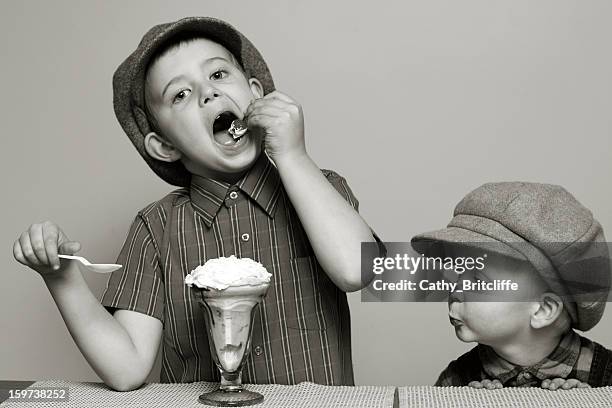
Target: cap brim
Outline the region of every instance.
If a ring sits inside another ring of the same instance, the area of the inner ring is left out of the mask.
[[[481,250],[487,253],[494,253],[516,259],[523,260],[528,260],[525,256],[516,250],[504,243],[491,237],[467,229],[456,227],[449,227],[444,229],[420,234],[415,236],[411,240],[411,244],[414,250],[427,256],[443,256],[448,246],[459,247],[465,247],[473,249]]]

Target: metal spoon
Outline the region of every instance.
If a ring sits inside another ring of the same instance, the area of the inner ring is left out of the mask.
[[[75,260],[81,263],[84,267],[93,272],[100,273],[109,273],[118,269],[123,265],[115,264],[92,264],[86,259],[82,257],[73,255],[63,255],[61,254],[57,257],[65,259]]]
[[[231,135],[234,140],[240,139],[247,131],[248,129],[246,124],[247,123],[242,120],[238,119],[236,119],[231,122],[230,128],[228,129],[228,133]]]

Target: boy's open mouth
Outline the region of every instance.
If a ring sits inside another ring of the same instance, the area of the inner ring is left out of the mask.
[[[217,116],[213,124],[213,136],[216,142],[222,145],[226,146],[230,146],[236,143],[241,138],[239,137],[235,138],[229,131],[233,121],[239,118],[232,112],[228,111],[224,111]]]

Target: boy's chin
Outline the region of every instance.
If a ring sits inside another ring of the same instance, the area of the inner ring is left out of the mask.
[[[199,166],[189,166],[188,169],[191,173],[204,177],[230,182],[234,182],[253,166],[263,152],[262,150],[254,150],[231,158],[223,160],[212,167],[203,163]]]
[[[461,341],[467,343],[478,342],[478,337],[468,329],[464,326],[457,326],[459,327],[455,327],[455,333],[457,338]]]
[[[257,147],[253,147],[249,149],[236,156],[227,158],[224,160],[226,168],[228,172],[232,172],[239,173],[249,169],[257,160],[263,152],[263,150]]]

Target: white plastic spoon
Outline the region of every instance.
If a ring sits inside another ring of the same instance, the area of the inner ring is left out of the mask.
[[[84,267],[93,272],[100,273],[109,273],[118,269],[123,265],[115,264],[92,264],[86,259],[82,257],[73,255],[65,255],[59,254],[58,257],[65,259],[75,260],[81,263]]]

